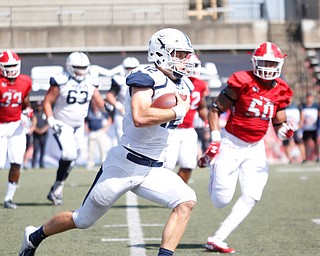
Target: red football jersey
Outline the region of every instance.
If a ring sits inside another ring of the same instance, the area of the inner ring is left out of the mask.
[[[178,128],[192,128],[195,115],[200,104],[202,97],[208,95],[208,87],[206,83],[202,80],[195,77],[189,77],[190,81],[191,80],[194,85],[194,89],[191,94],[190,97],[190,108],[185,117],[183,123],[178,126]]]
[[[32,86],[32,81],[30,77],[21,73],[12,84],[6,77],[0,76],[0,123],[5,123],[17,121],[21,119],[22,108],[22,104],[25,98],[30,93]]]
[[[241,71],[233,74],[228,80],[228,85],[237,95],[237,99],[233,106],[225,128],[228,132],[234,135],[244,141],[252,143],[261,140],[267,132],[271,120],[279,110],[284,109],[290,103],[290,99],[293,95],[293,92],[286,82],[280,78],[275,79],[276,85],[273,89],[268,89],[261,85],[252,71]]]

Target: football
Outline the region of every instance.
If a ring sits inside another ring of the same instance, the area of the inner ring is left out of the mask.
[[[169,109],[177,105],[177,100],[175,94],[176,93],[167,93],[157,98],[151,105],[151,107],[167,109]],[[180,94],[180,97],[184,100],[186,100],[187,96],[185,95]]]

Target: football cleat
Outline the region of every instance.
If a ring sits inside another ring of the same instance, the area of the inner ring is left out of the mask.
[[[19,256],[32,256],[35,254],[36,248],[29,240],[29,238],[30,234],[37,230],[37,228],[33,226],[28,226],[27,228],[26,226],[24,233],[24,237],[23,241],[19,254]]]
[[[210,252],[227,253],[232,254],[236,252],[235,249],[231,248],[228,247],[226,243],[221,241],[215,240],[214,242],[212,241],[208,241],[206,245],[205,244],[205,249]]]
[[[17,207],[17,205],[13,202],[11,201],[13,200],[9,200],[4,202],[4,207],[8,209],[16,209]]]
[[[47,194],[47,199],[53,203],[53,205],[59,206],[57,205],[62,205],[62,197],[58,195],[59,196],[54,195],[53,191],[51,189],[48,195]]]

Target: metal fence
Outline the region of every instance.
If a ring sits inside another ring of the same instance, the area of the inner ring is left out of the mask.
[[[194,15],[190,15],[189,5],[187,1],[184,3],[174,3],[176,2],[161,4],[130,4],[124,5],[118,4],[67,6],[28,6],[0,7],[0,27],[43,27],[66,26],[83,26],[106,25],[150,25],[173,24],[177,25],[190,24]],[[248,21],[260,19],[265,19],[264,5],[259,3],[244,4],[239,5],[227,6],[224,8],[208,8],[203,10],[204,16],[219,17],[225,21]]]
[[[151,5],[147,6],[134,4],[136,5],[124,5],[78,6],[26,6],[16,7],[0,8],[0,27],[53,26],[81,26],[104,25],[137,25],[146,24],[150,25],[155,24],[187,24],[190,22],[187,14],[188,10],[188,5],[167,5]]]

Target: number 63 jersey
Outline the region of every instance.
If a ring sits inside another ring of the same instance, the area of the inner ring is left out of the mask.
[[[286,82],[280,78],[276,78],[274,81],[275,86],[269,88],[262,84],[262,81],[255,76],[252,71],[240,71],[234,73],[228,80],[228,87],[236,93],[237,99],[234,104],[225,128],[228,132],[236,136],[243,141],[251,143],[261,140],[267,132],[269,127],[270,122],[277,112],[277,111],[285,109],[290,103],[290,99],[293,95],[293,92]]]
[[[85,117],[87,116],[89,105],[95,90],[99,85],[99,79],[86,75],[85,79],[81,81],[74,80],[67,72],[62,72],[53,77],[50,78],[50,86],[58,86],[60,91],[58,98],[56,100],[55,105],[53,109],[53,114],[55,118],[74,128],[82,126],[84,122]]]

